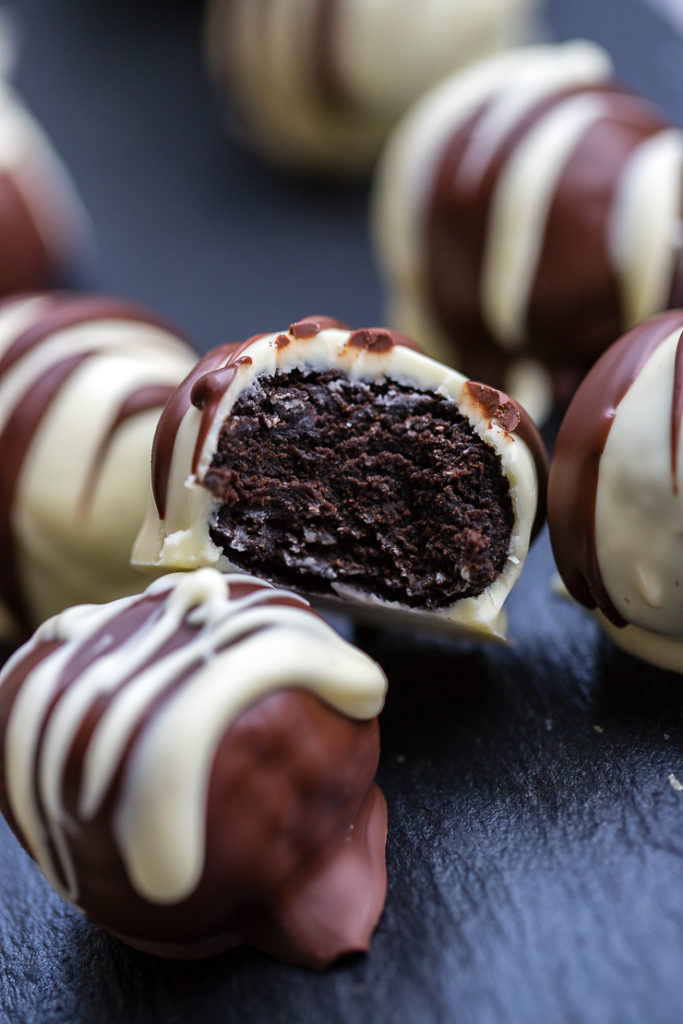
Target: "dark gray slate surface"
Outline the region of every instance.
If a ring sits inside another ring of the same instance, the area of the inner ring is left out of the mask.
[[[91,925],[54,896],[3,824],[0,828],[0,1019],[4,1022],[246,1022],[448,1024],[673,1024],[683,1019],[683,794],[671,788],[670,773],[683,780],[683,683],[614,652],[585,613],[551,594],[552,562],[545,536],[535,549],[509,605],[515,646],[505,651],[368,633],[360,639],[390,674],[391,689],[384,717],[380,779],[390,807],[388,904],[371,952],[316,977],[245,950],[197,964],[168,963],[127,949]],[[87,271],[90,284],[156,305],[194,335],[202,347],[283,324],[310,311],[331,312],[359,326],[380,320],[381,298],[365,235],[365,189],[305,184],[276,176],[230,143],[220,130],[217,108],[202,75],[198,52],[198,4],[124,0],[24,0],[14,5],[25,27],[18,82],[71,165],[94,220],[99,242],[98,262]],[[553,0],[549,14],[558,36],[589,35],[611,48],[621,75],[683,120],[682,42],[639,0]]]

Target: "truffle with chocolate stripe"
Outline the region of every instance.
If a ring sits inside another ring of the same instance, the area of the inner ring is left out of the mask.
[[[161,408],[197,358],[172,328],[154,315],[129,303],[109,298],[46,294],[9,300],[0,306],[0,614],[5,635],[28,635],[40,621],[68,605],[85,601],[107,600],[142,589],[144,581],[130,566],[130,549],[144,515],[152,439]]]
[[[584,605],[596,609],[603,624],[617,645],[647,660],[683,672],[683,449],[680,442],[683,417],[683,310],[677,310],[657,316],[631,331],[608,349],[581,384],[562,423],[552,460],[549,489],[549,523],[554,553],[560,573],[571,594]]]
[[[417,96],[447,73],[483,55],[497,51],[523,35],[533,0],[432,0],[428,3],[407,3],[394,0],[240,0],[211,0],[207,9],[205,38],[209,70],[220,92],[226,96],[242,135],[277,164],[342,173],[368,170],[389,128]]]
[[[377,665],[335,633],[301,598],[246,575],[226,576],[211,568],[159,578],[142,594],[106,604],[73,607],[48,620],[10,660],[0,676],[0,804],[13,830],[59,893],[125,941],[151,953],[192,959],[246,943],[293,962],[320,968],[341,954],[366,949],[384,904],[386,813],[383,797],[373,782],[379,751],[377,716],[384,702],[385,678]]]
[[[545,457],[537,431],[519,405],[497,390],[475,383],[421,353],[411,340],[382,328],[351,330],[329,317],[309,317],[277,332],[218,347],[204,356],[167,404],[154,437],[150,507],[132,556],[137,565],[168,569],[212,565],[255,573],[313,596],[318,603],[342,608],[361,618],[439,625],[497,634],[505,633],[502,604],[521,570],[533,528],[542,521]]]
[[[683,132],[671,125],[656,107],[615,82],[607,53],[591,43],[575,42],[525,49],[494,58],[444,82],[417,103],[390,141],[378,177],[375,208],[376,241],[389,292],[389,321],[467,373],[503,386],[538,415],[556,399],[567,399],[588,367],[622,331],[651,315],[682,302]]]
[[[90,225],[67,172],[42,129],[19,99],[0,71],[0,296],[19,292],[39,290],[62,283],[76,267],[90,245]],[[5,27],[0,26],[0,38]]]

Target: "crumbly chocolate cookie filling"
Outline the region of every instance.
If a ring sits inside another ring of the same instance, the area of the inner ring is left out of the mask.
[[[432,609],[446,606],[461,598],[478,595],[498,577],[505,563],[513,524],[512,502],[498,454],[480,439],[452,401],[386,379],[378,382],[354,381],[334,371],[310,372],[295,371],[259,379],[238,398],[221,432],[218,449],[203,482],[220,504],[210,528],[211,537],[235,565],[273,581],[316,594],[333,593],[335,583],[412,607]]]

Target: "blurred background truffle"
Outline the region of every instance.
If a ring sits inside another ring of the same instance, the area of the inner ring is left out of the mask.
[[[497,56],[443,82],[415,105],[390,140],[378,174],[374,215],[376,245],[388,288],[388,320],[467,374],[505,388],[539,417],[556,401],[566,401],[589,366],[620,333],[646,317],[683,301],[682,235],[683,135],[655,106],[615,82],[609,56],[595,44],[578,42],[524,49]]]
[[[78,269],[91,243],[90,225],[67,171],[43,130],[18,97],[3,74],[0,66],[0,297],[31,290],[40,290],[67,282]],[[0,52],[4,45],[4,23],[0,18]]]
[[[396,0],[208,0],[205,29],[207,61],[212,78],[230,106],[240,133],[274,163],[292,168],[339,174],[368,172],[391,125],[417,96],[447,73],[475,59],[520,40],[526,32],[534,0],[436,0],[408,3]]]
[[[153,433],[163,404],[194,362],[192,350],[169,325],[152,313],[119,299],[54,293],[7,300],[0,308],[0,613],[3,636],[9,640],[28,633],[47,616],[77,602],[106,600],[142,589],[144,582],[129,566],[130,549],[144,514]]]

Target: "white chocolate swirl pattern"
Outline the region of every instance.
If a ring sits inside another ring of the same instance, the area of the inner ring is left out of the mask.
[[[656,108],[613,81],[609,56],[592,43],[576,42],[511,51],[446,80],[417,102],[391,138],[378,173],[374,213],[376,244],[387,282],[390,322],[470,374],[508,388],[510,368],[521,359],[532,359],[550,369],[585,369],[620,333],[642,319],[681,301],[683,289],[683,132],[671,126]],[[514,394],[537,416],[550,396]]]
[[[155,426],[166,399],[193,363],[193,352],[168,325],[151,314],[121,300],[54,294],[12,300],[0,305],[0,610],[9,620],[6,631],[28,634],[40,620],[71,604],[92,600],[107,600],[141,589],[142,582],[129,566],[129,551],[144,513],[145,481]]]
[[[231,102],[245,136],[275,162],[314,167],[339,173],[369,169],[389,128],[415,98],[450,71],[522,39],[535,0],[423,0],[419,3],[398,3],[392,0],[213,0],[208,4],[205,35],[208,67],[217,85]]]
[[[15,654],[0,675],[0,695],[36,656],[11,704],[6,726],[4,766],[9,805],[20,834],[51,884],[64,896],[78,903],[78,883],[70,851],[70,830],[83,827],[97,815],[119,772],[123,777],[113,813],[113,834],[132,887],[145,899],[156,904],[178,903],[194,891],[203,870],[209,776],[219,741],[242,710],[275,689],[302,687],[344,715],[361,720],[372,718],[382,709],[386,681],[378,665],[340,637],[312,611],[305,600],[248,576],[226,576],[208,568],[193,573],[168,575],[152,583],[143,594],[104,605],[71,608],[43,624],[29,642]],[[75,741],[89,720],[91,725],[84,751],[76,801],[78,822],[71,820],[65,805],[65,767]]]

